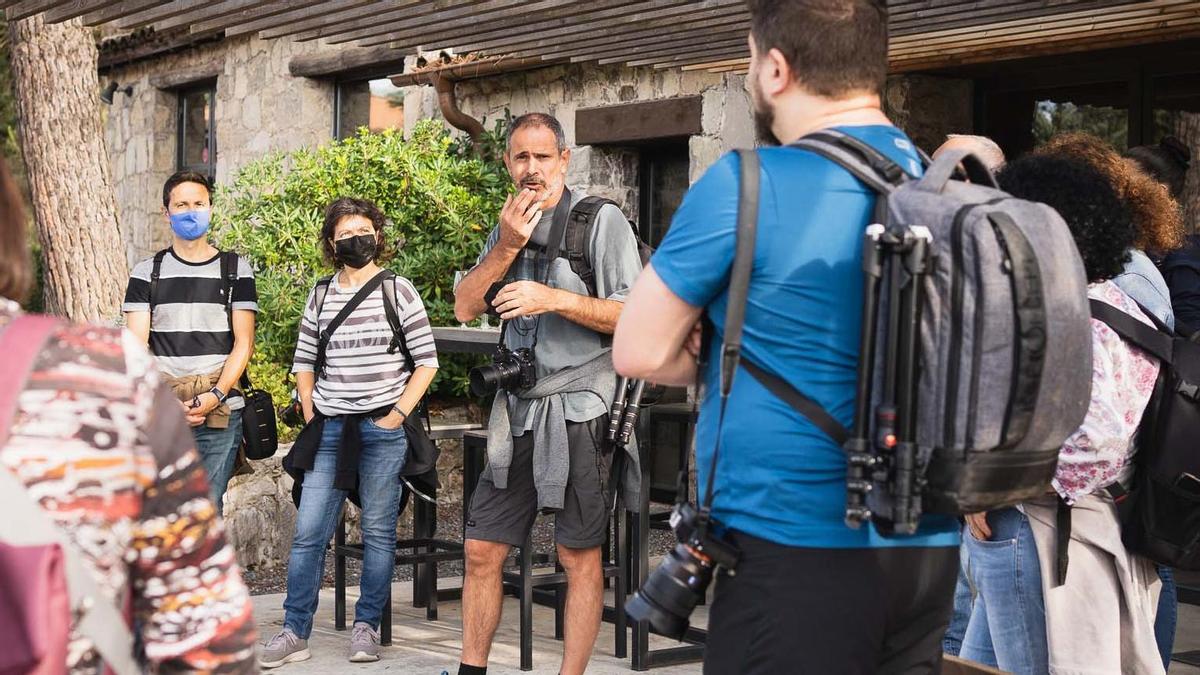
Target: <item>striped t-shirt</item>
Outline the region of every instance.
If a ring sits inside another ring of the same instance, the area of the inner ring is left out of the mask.
[[[208,374],[222,369],[233,347],[233,336],[225,303],[220,255],[199,263],[186,262],[170,250],[163,258],[152,312],[149,345],[163,371],[173,377]],[[133,269],[122,307],[123,312],[150,312],[150,281],[153,262],[151,258],[140,262]],[[232,287],[232,309],[258,312],[257,295],[252,268],[238,255],[237,278]],[[233,409],[240,409],[244,404],[240,398],[232,397],[228,402]]]
[[[325,355],[325,373],[318,375],[313,398],[314,406],[325,415],[363,413],[396,403],[403,393],[410,376],[402,352],[386,353],[393,335],[384,310],[384,294],[382,286],[362,301],[332,335]],[[320,330],[325,329],[362,286],[344,288],[339,286],[340,275],[336,275],[329,285],[318,318],[314,292],[310,292],[302,319],[292,372],[313,372],[315,365]],[[395,277],[397,312],[415,366],[439,367],[431,326],[425,308],[412,283],[401,277]]]

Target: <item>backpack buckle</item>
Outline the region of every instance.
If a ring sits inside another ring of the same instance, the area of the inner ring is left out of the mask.
[[[1200,386],[1181,381],[1177,388],[1177,392],[1184,396],[1193,400],[1200,400]]]

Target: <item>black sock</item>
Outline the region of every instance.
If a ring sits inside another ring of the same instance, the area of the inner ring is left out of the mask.
[[[487,671],[487,667],[473,666],[460,663],[458,675],[486,675]]]

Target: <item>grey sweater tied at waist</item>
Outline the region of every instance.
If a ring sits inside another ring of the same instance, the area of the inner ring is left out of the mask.
[[[559,371],[542,379],[529,389],[514,393],[517,397],[533,401],[530,410],[532,428],[527,433],[534,434],[532,466],[534,484],[538,494],[538,508],[544,512],[562,510],[568,477],[570,457],[563,394],[592,391],[603,399],[607,410],[611,408],[617,385],[617,377],[612,363],[611,350],[607,350],[589,362]],[[506,391],[502,390],[495,397],[488,425],[488,465],[494,485],[499,489],[506,489],[513,455],[513,444]],[[627,509],[637,510],[639,501],[641,475],[636,441],[632,439],[625,449],[627,460],[622,480],[623,498]]]

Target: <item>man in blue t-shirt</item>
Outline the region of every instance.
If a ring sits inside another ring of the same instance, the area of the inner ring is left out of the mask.
[[[842,448],[742,369],[735,379],[723,426],[718,427],[718,339],[714,339],[703,377],[706,384],[696,439],[699,492],[704,493],[718,432],[720,436],[713,514],[742,553],[736,575],[719,574],[708,627],[705,673],[828,673],[935,672],[940,662],[940,644],[950,615],[957,566],[958,524],[954,518],[926,516],[916,536],[885,538],[869,526],[854,530],[844,525],[846,461]],[[834,127],[876,148],[915,176],[923,170],[914,144],[882,114],[878,93],[886,77],[887,21],[885,3],[874,0],[751,0],[751,66],[747,80],[760,136],[775,147],[758,150],[761,166],[757,247],[746,312],[742,357],[781,377],[848,426],[852,423],[863,288],[861,261],[863,233],[871,218],[876,195],[844,169],[809,151],[786,145],[813,131]],[[699,345],[697,323],[703,314],[723,334],[738,209],[739,162],[732,153],[715,164],[689,191],[664,241],[628,299],[615,336],[614,359],[621,374],[680,386],[694,381]]]

